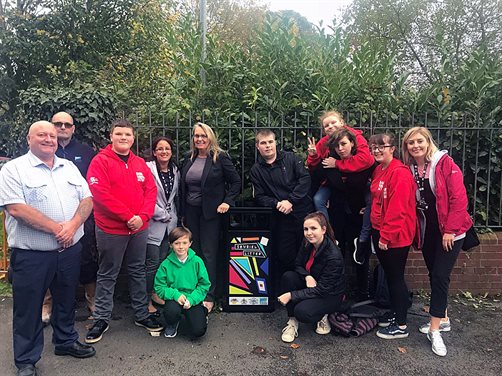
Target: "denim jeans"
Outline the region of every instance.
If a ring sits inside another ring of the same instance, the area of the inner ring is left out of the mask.
[[[319,211],[323,213],[328,221],[329,221],[329,216],[327,208],[327,204],[329,199],[331,195],[331,190],[329,186],[320,186],[318,190],[315,194],[313,198],[315,209],[317,211]]]

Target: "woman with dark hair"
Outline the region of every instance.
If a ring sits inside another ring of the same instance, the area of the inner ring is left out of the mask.
[[[329,333],[331,329],[328,319],[328,314],[340,310],[344,292],[344,262],[343,257],[336,243],[333,230],[322,212],[315,212],[306,216],[304,220],[304,243],[299,251],[295,263],[295,270],[284,273],[281,280],[282,293],[277,300],[286,307],[289,319],[287,325],[282,331],[282,340],[287,343],[292,342],[298,335],[299,322],[308,323],[317,323],[316,333],[323,335]]]
[[[181,169],[181,206],[185,225],[192,231],[193,237],[192,249],[204,260],[211,283],[211,287],[203,304],[210,312],[214,306],[215,294],[217,282],[217,271],[219,252],[219,243],[222,215],[227,212],[229,208],[235,204],[235,200],[240,192],[241,180],[228,154],[220,148],[215,134],[211,127],[203,123],[196,123],[193,128],[193,134],[190,154],[185,159]]]
[[[174,147],[173,141],[167,137],[161,136],[154,140],[152,146],[152,160],[146,163],[153,175],[157,188],[157,198],[154,213],[149,222],[149,230],[147,243],[146,260],[146,270],[147,292],[151,298],[149,305],[149,312],[154,313],[157,311],[152,302],[163,305],[164,301],[157,296],[153,290],[154,281],[155,275],[160,264],[167,256],[169,250],[168,235],[170,231],[176,227],[178,222],[177,207],[177,198],[179,182],[179,172],[173,157]]]
[[[450,321],[447,315],[448,292],[451,273],[463,244],[466,232],[472,225],[472,221],[467,211],[468,201],[461,170],[447,153],[438,149],[429,130],[423,127],[414,127],[407,131],[403,138],[403,145],[402,150],[403,160],[409,167],[413,174],[418,187],[416,198],[420,233],[418,245],[421,250],[428,269],[431,289],[430,308],[430,321],[419,328],[420,332],[426,334],[432,345],[432,351],[439,356],[444,356],[448,353],[440,332],[451,331]]]
[[[332,219],[338,244],[344,254],[348,252],[355,265],[357,282],[357,300],[368,300],[368,282],[369,262],[371,251],[370,240],[371,234],[369,181],[375,165],[371,167],[358,172],[343,172],[336,169],[324,169],[332,195],[330,201],[333,207],[332,214]],[[340,129],[334,133],[328,142],[330,155],[343,161],[349,160],[351,156],[356,154],[358,146],[355,134],[346,129]]]
[[[387,134],[376,134],[371,137],[369,141],[370,148],[378,165],[373,174],[370,188],[372,200],[371,216],[372,232],[372,241],[379,261],[386,275],[392,310],[395,316],[386,322],[380,321],[379,326],[383,327],[377,331],[377,336],[386,339],[403,338],[408,337],[409,333],[407,327],[407,312],[409,304],[409,293],[404,277],[405,267],[410,247],[414,239],[416,227],[416,214],[415,195],[416,187],[409,169],[402,162],[395,158],[396,148],[393,135]]]

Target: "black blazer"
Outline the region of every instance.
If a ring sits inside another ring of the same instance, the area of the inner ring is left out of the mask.
[[[209,219],[215,218],[218,214],[216,210],[219,205],[224,202],[231,206],[235,206],[235,201],[240,192],[241,184],[241,180],[228,154],[222,151],[214,163],[212,153],[207,157],[205,163],[202,175],[201,187],[202,191],[202,210],[204,218]],[[184,160],[181,169],[181,215],[185,217],[187,188],[186,183],[186,176],[196,157],[192,158],[188,154]]]

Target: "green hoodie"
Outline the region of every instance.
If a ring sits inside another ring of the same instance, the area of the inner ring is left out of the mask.
[[[190,247],[188,250],[188,256],[185,263],[181,263],[172,249],[170,254],[161,264],[156,274],[154,286],[155,286],[155,291],[160,298],[164,300],[172,300],[177,301],[182,294],[186,296],[192,307],[203,301],[211,285],[205,265],[201,258],[195,254],[195,253]]]

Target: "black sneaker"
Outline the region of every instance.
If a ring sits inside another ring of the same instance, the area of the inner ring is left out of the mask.
[[[399,326],[395,323],[393,323],[388,326],[384,328],[379,329],[376,333],[377,336],[384,339],[392,339],[405,338],[409,336],[409,332],[408,332],[407,328],[403,329],[399,328]]]
[[[378,326],[383,328],[387,327],[392,323],[395,321],[395,313],[391,311],[386,311],[379,319]]]
[[[179,325],[179,321],[174,324],[166,324],[166,326],[164,330],[164,336],[167,338],[172,338],[176,337],[177,334],[177,330]]]
[[[354,244],[355,248],[353,254],[353,259],[356,264],[360,265],[364,264],[368,257],[370,252],[370,248],[371,248],[370,242],[360,242],[358,238],[354,239]]]
[[[157,320],[154,316],[151,315],[146,318],[142,320],[139,321],[135,321],[135,325],[142,327],[146,329],[151,332],[155,332],[162,331],[163,327]]]
[[[104,333],[109,329],[109,325],[108,324],[105,320],[100,319],[96,321],[92,327],[88,332],[85,338],[85,342],[88,343],[95,343],[101,340]]]

